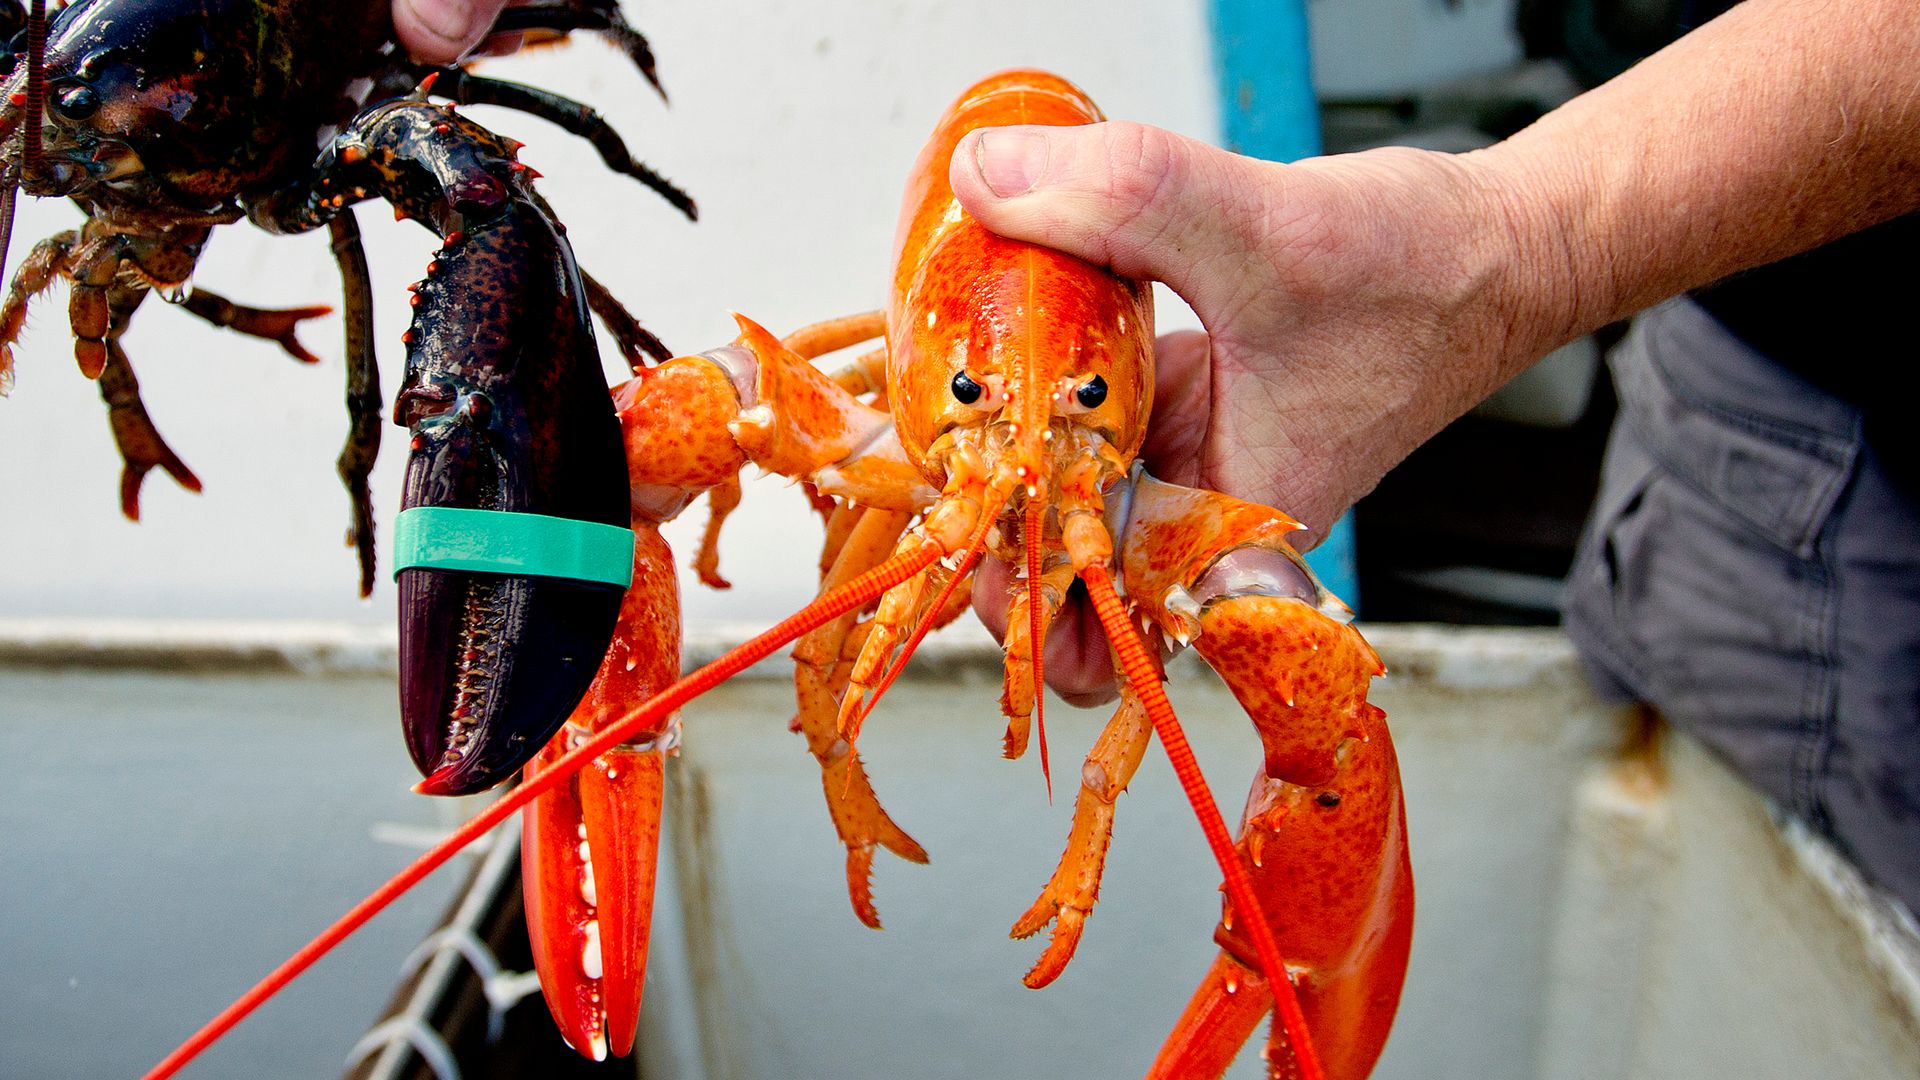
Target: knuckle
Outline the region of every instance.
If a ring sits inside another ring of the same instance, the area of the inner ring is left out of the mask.
[[[1163,130],[1135,123],[1117,122],[1110,125],[1106,142],[1107,160],[1108,198],[1132,218],[1138,218],[1156,206],[1186,167],[1185,147],[1171,134]]]

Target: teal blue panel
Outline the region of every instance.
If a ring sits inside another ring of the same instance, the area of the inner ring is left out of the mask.
[[[1309,31],[1305,0],[1213,0],[1211,8],[1215,59],[1221,107],[1223,145],[1237,152],[1270,160],[1289,161],[1318,154],[1322,147],[1318,106],[1312,83]],[[1358,608],[1358,585],[1352,517],[1350,513],[1338,520],[1326,541],[1306,558],[1328,588]]]

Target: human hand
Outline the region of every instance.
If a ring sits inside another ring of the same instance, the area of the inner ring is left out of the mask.
[[[452,63],[464,56],[480,42],[510,0],[394,0],[393,21],[398,39],[415,59],[430,64]]]
[[[1241,157],[1146,126],[1110,123],[1076,128],[1020,127],[978,131],[958,143],[949,178],[966,210],[997,233],[1054,247],[1128,276],[1164,281],[1192,305],[1208,332],[1167,335],[1158,342],[1156,398],[1142,459],[1156,477],[1282,508],[1307,525],[1314,543],[1340,514],[1411,450],[1554,344],[1563,327],[1529,324],[1514,279],[1520,263],[1503,193],[1466,158],[1399,147],[1283,165]],[[1049,632],[1047,680],[1069,702],[1091,703],[1111,694],[1112,666],[1092,613],[1070,603]],[[1011,569],[985,562],[976,577],[975,606],[991,630],[1003,631]]]

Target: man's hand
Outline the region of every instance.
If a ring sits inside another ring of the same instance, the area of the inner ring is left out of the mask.
[[[1498,385],[1515,366],[1502,360],[1552,344],[1521,343],[1497,285],[1498,271],[1515,258],[1497,206],[1468,161],[1448,155],[1397,148],[1285,166],[1244,158],[1146,126],[1111,123],[1077,128],[1016,127],[986,130],[961,140],[950,166],[950,181],[965,207],[994,232],[1055,247],[1125,275],[1165,282],[1192,305],[1208,332],[1165,335],[1156,346],[1156,399],[1142,458],[1154,476],[1281,508],[1307,524],[1313,540],[1405,454]],[[1111,691],[1112,666],[1091,613],[1070,602],[1048,636],[1047,679],[1069,702],[1095,702]],[[990,628],[1002,628],[1011,570],[989,561],[976,578],[977,607]]]
[[[1075,128],[1016,127],[976,132],[961,141],[950,166],[950,180],[965,207],[993,232],[1058,248],[1126,276],[1164,281],[1194,307],[1208,335],[1171,335],[1159,344],[1157,398],[1143,459],[1156,476],[1281,508],[1307,524],[1316,537],[1411,449],[1500,384],[1514,331],[1512,314],[1493,290],[1515,254],[1496,203],[1467,158],[1410,149],[1381,150],[1283,165],[1244,158],[1148,126],[1112,123]]]
[[[1556,345],[1677,293],[1807,249],[1920,206],[1920,188],[1908,182],[1920,167],[1920,7],[1909,0],[1857,0],[1839,20],[1821,0],[1747,0],[1609,83],[1574,100],[1500,145],[1458,157],[1408,149],[1379,150],[1281,165],[1249,160],[1137,124],[986,129],[960,141],[949,167],[952,186],[967,210],[997,233],[1058,248],[1126,275],[1162,280],[1192,304],[1212,338],[1163,341],[1153,432],[1142,455],[1156,475],[1281,508],[1319,532],[1417,445]],[[1102,650],[1086,642],[1048,641],[1049,682],[1071,699],[1111,678]],[[1004,622],[1006,570],[983,567],[975,592],[984,622]]]

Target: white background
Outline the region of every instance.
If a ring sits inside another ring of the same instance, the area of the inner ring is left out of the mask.
[[[846,1],[835,3],[628,4],[629,16],[652,38],[673,106],[664,108],[624,59],[594,39],[487,63],[482,72],[551,88],[599,106],[639,155],[699,198],[702,221],[691,225],[635,182],[609,174],[583,142],[526,115],[475,109],[482,120],[528,142],[523,157],[546,175],[540,186],[570,228],[579,258],[677,352],[696,352],[731,339],[730,309],[750,314],[773,330],[883,305],[889,248],[905,173],[939,113],[969,83],[1004,66],[1045,65],[1080,83],[1110,114],[1213,140],[1218,127],[1204,3],[982,0],[961,4]],[[371,602],[356,599],[354,557],[341,546],[349,505],[332,469],[345,429],[339,320],[317,320],[302,335],[324,362],[301,369],[268,344],[215,329],[150,299],[125,340],[157,427],[206,485],[196,497],[157,472],[148,477],[138,526],[118,516],[118,461],[94,387],[79,376],[70,356],[63,287],[57,286],[35,305],[17,360],[17,388],[0,403],[0,516],[7,572],[0,574],[0,616],[229,617],[389,622],[394,590],[384,581]],[[1461,11],[1398,0],[1331,0],[1313,6],[1321,82],[1348,93],[1429,77],[1434,63],[1486,68],[1508,56],[1504,5],[1471,2]],[[723,570],[737,582],[731,595],[686,588],[689,623],[767,622],[810,596],[818,531],[780,480],[752,482],[723,548]],[[271,238],[242,223],[217,232],[195,281],[238,301],[269,307],[339,302],[339,283],[323,234]],[[415,223],[392,223],[383,205],[359,210],[373,263],[383,386],[389,401],[403,371],[404,285],[418,277],[436,241]],[[9,261],[16,265],[33,241],[78,220],[70,204],[23,200]],[[391,424],[373,485],[383,544],[397,503],[404,442]],[[698,503],[670,535],[684,556],[705,512]],[[1161,328],[1195,324],[1163,288]],[[1415,25],[1433,32],[1414,50],[1406,37]]]

